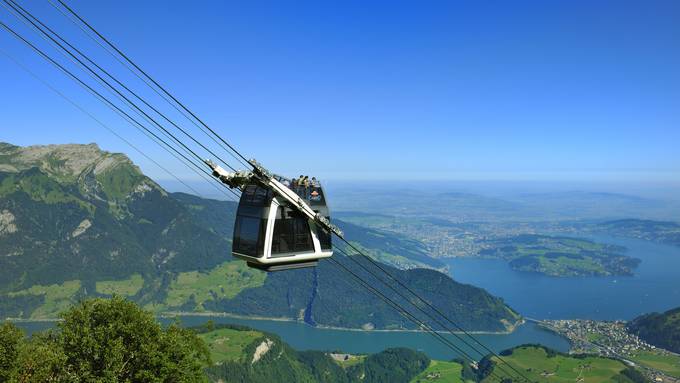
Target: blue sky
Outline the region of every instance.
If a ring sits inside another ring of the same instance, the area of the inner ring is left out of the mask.
[[[488,180],[677,182],[680,178],[680,5],[678,1],[472,1],[410,2],[388,1],[311,2],[216,1],[192,2],[162,1],[72,1],[68,3],[247,155],[286,175],[317,174],[323,179],[438,180]],[[0,140],[23,145],[74,142],[97,142],[104,149],[128,153],[150,175],[160,180],[168,176],[0,55]],[[196,177],[0,30],[0,50],[8,52],[183,178]],[[21,3],[106,64],[116,69],[116,64],[45,2]],[[39,41],[1,8],[0,18]]]

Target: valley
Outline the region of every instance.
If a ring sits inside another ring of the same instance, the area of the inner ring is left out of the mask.
[[[299,381],[314,380],[315,369],[324,366],[348,381],[370,372],[365,365],[385,351],[404,346],[422,353],[424,359],[407,374],[412,382],[494,381],[451,359],[450,350],[438,345],[392,309],[349,282],[327,261],[312,269],[267,274],[232,259],[229,254],[235,203],[168,192],[146,177],[123,156],[102,152],[95,146],[80,146],[24,148],[4,145],[0,213],[0,264],[15,273],[3,273],[0,288],[0,316],[18,320],[22,327],[52,327],[59,314],[85,297],[127,297],[168,323],[178,319],[186,326],[202,326],[209,317],[220,328],[201,333],[217,363],[208,373],[215,381],[230,374],[249,374],[254,380],[268,378],[244,366],[243,354],[278,347],[290,356],[279,367]],[[673,304],[679,295],[673,265],[680,263],[672,224],[631,221],[587,222],[583,221],[497,220],[490,217],[495,208],[507,213],[516,208],[495,202],[488,208],[488,221],[417,215],[409,210],[405,215],[341,212],[334,219],[356,246],[374,258],[398,278],[498,352],[504,351],[516,365],[546,359],[537,380],[556,375],[553,371],[568,368],[564,379],[582,375],[605,380],[636,381],[637,376],[619,362],[591,356],[586,362],[563,353],[570,350],[565,338],[572,342],[572,352],[597,351],[579,348],[568,332],[547,332],[522,318],[559,319],[582,317],[597,319],[626,319]],[[641,366],[674,377],[674,359],[648,346],[626,355]],[[33,214],[56,224],[32,226],[24,217]],[[493,359],[478,355],[483,368],[493,372]],[[445,197],[460,204],[471,196],[451,193]],[[473,212],[492,201],[474,197]],[[559,351],[546,353],[526,343],[543,345]],[[341,263],[352,265],[342,254],[334,255]],[[19,272],[39,263],[31,274]],[[380,284],[366,273],[364,279]],[[331,350],[337,353],[297,350]],[[616,355],[597,352],[608,358]],[[637,302],[633,307],[622,302]]]

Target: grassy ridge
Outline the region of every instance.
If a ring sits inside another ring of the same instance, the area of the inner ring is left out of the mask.
[[[236,362],[237,361],[244,361],[244,353],[247,346],[263,336],[263,333],[253,330],[238,330],[231,328],[223,328],[201,334],[200,337],[208,344],[213,362],[217,364],[221,364],[228,361]]]
[[[464,383],[465,381],[461,375],[463,368],[461,364],[456,362],[451,362],[432,360],[427,368],[422,372],[412,379],[410,383],[423,383],[427,382],[440,383]]]
[[[39,285],[35,285],[27,289],[9,293],[8,296],[12,298],[29,296],[42,297],[42,303],[30,313],[30,319],[40,319],[55,318],[57,314],[67,309],[76,302],[75,296],[81,287],[81,282],[77,280],[75,281],[67,281],[61,284],[47,285],[48,286]]]
[[[119,295],[128,297],[136,295],[142,288],[144,284],[144,279],[140,274],[136,273],[126,279],[120,280],[98,281],[95,283],[97,293],[104,295]]]
[[[680,378],[680,355],[664,353],[659,352],[643,351],[632,356],[631,359],[635,362],[653,369],[660,370],[673,377]]]
[[[260,287],[264,284],[267,273],[249,268],[244,262],[230,261],[222,264],[213,269],[206,272],[194,271],[178,273],[176,277],[170,284],[164,304],[167,308],[183,306],[191,302],[195,305],[194,310],[200,311],[204,310],[203,303],[209,300],[222,299],[231,299],[244,289]]]
[[[595,356],[580,356],[576,357],[551,351],[543,347],[531,346],[521,346],[502,353],[501,354],[505,361],[524,374],[533,382],[573,382],[596,383],[619,382],[635,382],[626,375],[630,369],[621,361]],[[484,383],[499,382],[508,375],[498,366],[502,366],[496,357],[491,357],[492,367],[485,371]],[[490,375],[492,370],[497,376]],[[479,365],[485,365],[484,360]],[[511,370],[505,367],[506,372]]]

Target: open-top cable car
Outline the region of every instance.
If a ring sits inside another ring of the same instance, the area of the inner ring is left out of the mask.
[[[275,271],[316,266],[319,259],[333,256],[331,234],[343,235],[337,228],[330,223],[330,216],[324,191],[319,182],[315,180],[291,180],[270,174],[253,160],[254,171],[230,173],[206,160],[214,175],[231,187],[238,187],[242,191],[236,216],[232,247],[232,255],[247,262],[248,266],[267,271]]]

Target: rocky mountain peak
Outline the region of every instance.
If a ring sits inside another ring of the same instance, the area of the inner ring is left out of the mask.
[[[124,154],[107,152],[103,150],[96,144],[79,144],[39,145],[22,147],[6,143],[0,143],[0,172],[15,173],[36,169],[45,174],[52,180],[64,185],[76,185],[86,197],[114,202],[118,205],[131,196],[146,192],[150,190],[156,190],[165,195],[165,191],[153,181],[144,175],[140,169]]]
[[[121,162],[125,162],[141,174],[140,170],[123,154],[111,153],[101,150],[97,144],[74,144],[52,145],[40,145],[21,147],[5,143],[0,143],[0,170],[14,172],[36,167],[49,174],[70,178],[75,178],[87,171],[93,169],[97,172],[101,173]]]

